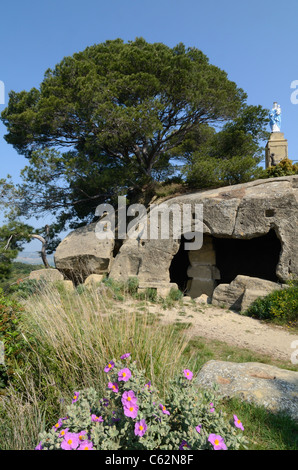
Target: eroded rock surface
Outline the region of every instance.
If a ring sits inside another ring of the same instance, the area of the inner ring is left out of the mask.
[[[196,381],[199,387],[210,389],[216,384],[219,388],[218,394],[224,397],[238,397],[245,401],[257,404],[266,408],[273,413],[280,412],[286,413],[294,419],[298,421],[298,372],[278,368],[278,367],[260,363],[239,363],[211,360],[204,365],[198,375]]]
[[[178,205],[182,211],[184,203],[190,205],[193,218],[195,213],[195,204],[203,204],[203,228],[204,236],[203,245],[200,250],[189,251],[188,284],[187,289],[192,297],[198,297],[203,294],[211,296],[216,286],[222,282],[221,273],[217,265],[217,254],[210,244],[213,239],[223,239],[250,240],[273,233],[280,246],[278,253],[272,253],[277,259],[274,269],[275,282],[283,283],[292,277],[298,276],[298,239],[297,235],[298,219],[298,176],[289,176],[259,180],[243,184],[211,190],[203,191],[172,198],[165,201],[169,206]],[[116,279],[122,279],[137,275],[140,283],[149,284],[177,282],[170,273],[171,264],[180,247],[180,239],[175,238],[170,226],[170,239],[151,240],[149,231],[144,230],[138,238],[128,239],[124,242],[112,264],[110,272],[110,276]],[[233,260],[233,251],[229,255]],[[247,274],[240,271],[234,277],[238,274]],[[256,267],[258,254],[256,252]],[[194,227],[194,219],[191,226]]]
[[[77,283],[82,282],[91,274],[102,274],[108,272],[113,255],[114,240],[110,239],[101,240],[96,237],[96,222],[87,226],[72,231],[58,246],[54,257],[56,268],[67,278]]]

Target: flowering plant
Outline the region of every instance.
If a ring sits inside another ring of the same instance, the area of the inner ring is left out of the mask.
[[[193,373],[186,368],[170,385],[166,404],[159,398],[159,393],[146,378],[144,372],[139,370],[135,362],[131,360],[130,354],[124,354],[118,361],[114,359],[105,368],[107,380],[105,397],[101,399],[96,391],[92,388],[74,393],[73,399],[65,417],[58,419],[56,424],[47,432],[41,434],[39,443],[35,449],[92,450],[154,450],[159,449],[180,450],[212,449],[216,450],[237,449],[246,442],[243,436],[244,427],[236,415],[230,422],[218,408],[217,399],[212,392],[199,392],[193,380]]]

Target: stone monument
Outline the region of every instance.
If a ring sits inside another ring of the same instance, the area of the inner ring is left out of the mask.
[[[275,166],[282,160],[288,157],[288,145],[287,141],[284,137],[284,133],[281,132],[281,109],[280,105],[276,102],[274,102],[273,107],[269,114],[271,133],[269,140],[266,145],[265,152],[265,156],[266,168],[271,166]]]

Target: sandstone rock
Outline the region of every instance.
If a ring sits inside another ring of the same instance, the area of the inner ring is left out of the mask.
[[[87,226],[75,230],[68,235],[58,246],[55,255],[55,264],[57,269],[64,274],[65,277],[72,280],[76,283],[82,283],[91,274],[100,274],[107,273],[110,267],[110,263],[113,256],[114,240],[112,239],[99,240],[96,236],[96,222]]]
[[[224,307],[228,308],[232,310],[240,311],[243,297],[244,291],[241,287],[235,288],[231,288],[229,284],[220,284],[214,289],[212,297],[212,304],[215,306]]]
[[[196,298],[195,301],[196,303],[203,304],[207,304],[211,303],[211,299],[206,294],[202,294],[202,295]]]
[[[188,296],[197,297],[203,294],[210,296],[218,283],[222,278],[217,262],[217,253],[212,245],[212,241],[221,239],[250,240],[273,233],[280,246],[274,254],[277,259],[272,278],[284,282],[294,276],[298,276],[298,240],[297,236],[298,214],[298,177],[294,175],[253,181],[248,183],[182,195],[166,200],[167,206],[175,205],[180,207],[182,214],[185,203],[190,205],[193,218],[192,223],[194,229],[194,220],[195,208],[197,204],[203,204],[203,222],[204,242],[202,248],[188,251]],[[180,240],[175,238],[173,228],[170,224],[170,239],[151,240],[149,230],[143,233],[143,238],[125,240],[111,266],[110,277],[117,279],[125,279],[136,275],[140,282],[155,283],[165,283],[176,282],[169,270],[174,257],[179,252]],[[247,284],[243,290],[241,283],[236,286],[240,293],[237,298],[234,292],[227,285],[220,287],[231,300],[230,304],[237,303],[239,296],[244,294],[245,289],[266,290],[258,283],[253,286]],[[252,272],[251,277],[263,277],[257,273]],[[141,219],[140,223],[145,227],[145,220]],[[237,271],[235,277],[243,272]],[[254,266],[258,266],[257,258]],[[234,255],[231,250],[231,260]]]
[[[75,289],[73,282],[69,280],[65,280],[61,281],[61,282],[66,291],[71,292],[73,292]]]
[[[274,290],[279,289],[283,286],[282,285],[274,282],[254,277],[242,275],[238,275],[229,285],[233,288],[240,288],[244,291],[245,289],[258,290],[264,291],[268,293],[272,292]]]
[[[40,280],[44,280],[49,282],[62,281],[64,278],[62,274],[56,269],[49,268],[47,269],[43,269],[32,271],[29,276],[29,279]]]
[[[104,276],[103,275],[95,274],[90,274],[86,279],[84,283],[85,286],[88,286],[95,285],[101,282]]]
[[[262,298],[267,296],[269,292],[262,290],[258,290],[246,288],[244,292],[242,299],[241,306],[241,311],[243,311],[247,310],[250,305],[258,298]]]
[[[178,290],[178,286],[174,283],[156,283],[152,282],[144,283],[144,282],[139,284],[138,289],[138,293],[146,292],[144,291],[149,288],[154,289],[156,289],[157,296],[165,298],[170,294],[171,289],[175,289]]]
[[[281,369],[277,367],[265,364],[257,363],[236,363],[212,360],[205,363],[197,377],[197,383],[200,388],[212,389],[214,384],[218,385],[219,389],[218,393],[224,397],[238,397],[243,400],[263,406],[273,413],[280,412],[284,412],[296,420],[298,420],[298,372]]]
[[[251,304],[255,300],[259,297],[264,297],[273,291],[287,286],[281,284],[257,278],[242,275],[238,275],[230,284],[221,284],[215,288],[212,298],[212,304],[216,306],[224,306],[232,310],[243,311],[247,309]]]

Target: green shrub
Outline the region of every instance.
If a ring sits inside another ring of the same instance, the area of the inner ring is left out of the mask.
[[[139,282],[137,277],[131,277],[127,280],[126,285],[126,287],[129,294],[133,296],[134,296],[137,294],[139,285]]]
[[[10,290],[9,291],[12,295],[13,293],[16,298],[21,298],[26,299],[30,296],[40,292],[42,291],[46,284],[46,281],[42,280],[30,279],[24,280],[20,279],[14,284],[10,286]]]
[[[19,331],[18,327],[23,309],[19,303],[5,295],[0,288],[0,340],[4,347],[4,364],[0,364],[0,389],[6,386],[9,378],[13,377],[16,365],[16,360],[20,359],[21,354],[20,354],[24,346],[24,341]]]
[[[267,169],[263,171],[262,178],[271,178],[285,176],[293,175],[297,175],[298,173],[298,165],[297,163],[293,164],[291,160],[287,158],[286,158],[282,160],[277,164],[278,165],[268,167]]]
[[[86,286],[83,284],[78,284],[76,288],[76,291],[78,295],[84,294],[86,290]]]
[[[298,322],[298,286],[294,283],[289,287],[274,291],[263,298],[259,298],[254,301],[244,314],[262,320],[268,320],[280,324],[292,324],[294,327]]]
[[[180,300],[183,296],[183,292],[178,289],[172,288],[171,289],[169,294],[169,298],[174,301],[176,301]]]
[[[101,450],[183,450],[190,449],[197,450],[222,448],[231,450],[238,449],[245,444],[246,440],[243,435],[243,425],[235,415],[230,423],[226,416],[218,407],[217,399],[211,392],[198,393],[197,387],[192,382],[192,372],[186,369],[169,385],[168,405],[162,404],[158,392],[145,377],[144,372],[139,370],[135,362],[130,362],[130,354],[121,356],[121,361],[112,360],[105,368],[107,383],[105,397],[101,399],[95,389],[90,388],[86,390],[74,392],[72,403],[67,410],[66,416],[58,420],[49,431],[41,434],[37,450],[47,449],[82,450],[88,449]]]

